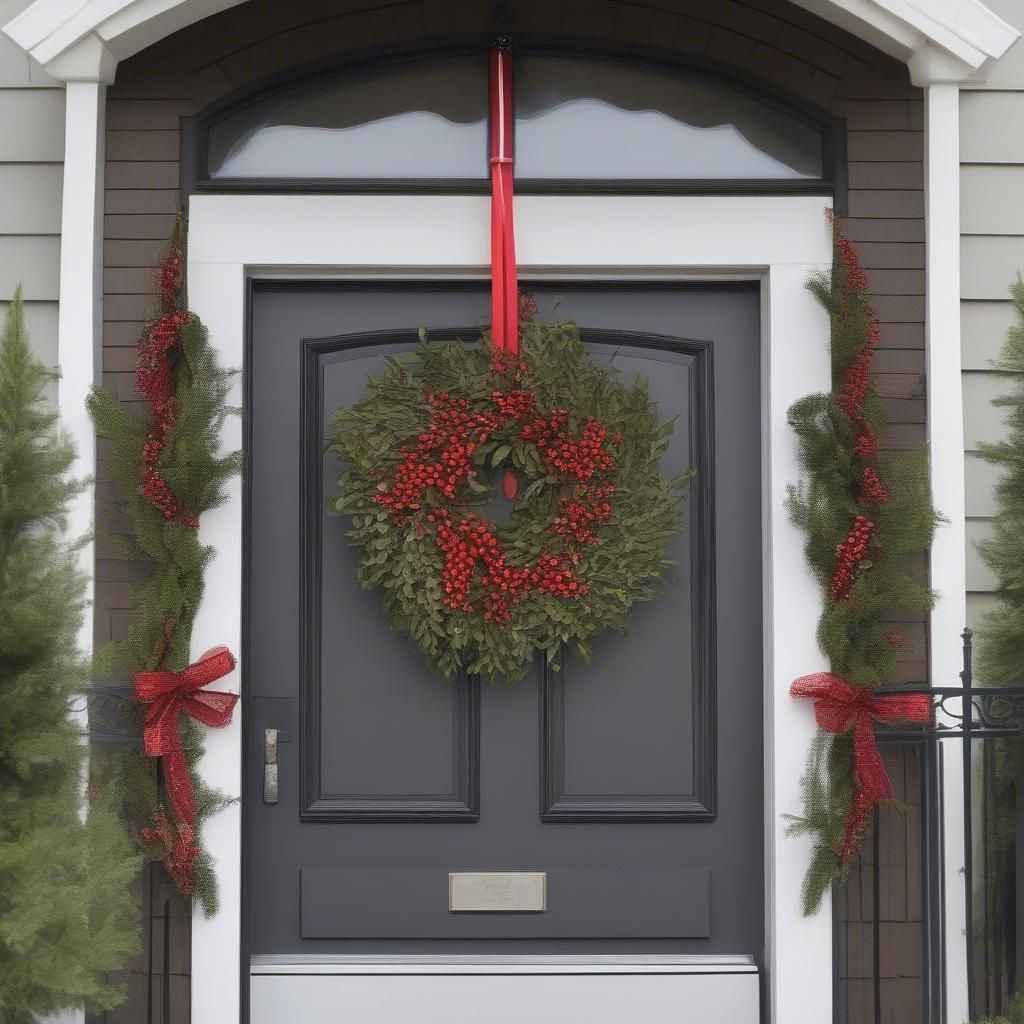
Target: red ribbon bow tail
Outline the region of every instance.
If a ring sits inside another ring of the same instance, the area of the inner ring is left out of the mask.
[[[175,820],[184,828],[193,828],[196,820],[196,807],[194,790],[189,773],[187,761],[179,738],[174,748],[166,753],[162,760],[162,765],[167,795]]]
[[[140,701],[148,704],[144,733],[146,755],[161,758],[168,799],[178,825],[193,827],[196,819],[195,796],[180,735],[179,719],[182,712],[210,727],[218,728],[227,726],[238,698],[237,694],[202,689],[208,684],[230,673],[237,663],[226,647],[216,647],[206,652],[195,662],[179,672],[158,671],[137,673],[135,681],[135,694]]]
[[[847,818],[841,850],[843,867],[849,863],[872,808],[877,804],[894,798],[894,792],[879,751],[874,731],[874,721],[888,723],[898,719],[917,724],[927,724],[931,718],[931,706],[928,694],[901,696],[873,697],[868,687],[854,687],[847,681],[831,673],[818,673],[798,678],[791,686],[792,697],[813,699],[816,720],[820,728],[833,734],[841,734],[854,727],[854,769],[857,788]]]

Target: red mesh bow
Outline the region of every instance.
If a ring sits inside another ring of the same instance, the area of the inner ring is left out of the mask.
[[[792,697],[813,699],[817,726],[830,733],[840,734],[854,728],[854,756],[857,790],[846,824],[842,848],[843,865],[848,863],[871,808],[878,802],[894,799],[892,786],[880,756],[873,728],[873,722],[889,723],[895,720],[924,724],[931,720],[930,699],[927,694],[875,697],[866,686],[854,686],[844,679],[832,673],[818,673],[799,678],[791,685]]]
[[[148,756],[162,758],[164,775],[171,808],[179,825],[194,826],[196,818],[195,797],[189,774],[179,731],[179,716],[183,712],[210,727],[220,728],[229,724],[238,694],[202,690],[210,683],[230,673],[235,668],[235,659],[226,647],[220,646],[207,651],[197,661],[180,672],[160,671],[138,673],[135,678],[135,694],[138,700],[149,705],[146,711],[144,734],[145,749]]]

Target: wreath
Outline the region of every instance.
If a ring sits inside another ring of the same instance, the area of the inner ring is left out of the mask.
[[[624,384],[618,371],[592,362],[573,323],[523,322],[520,354],[492,348],[488,334],[476,345],[457,340],[422,342],[415,351],[386,358],[383,373],[369,376],[367,397],[334,413],[327,451],[346,462],[330,505],[335,512],[351,517],[348,538],[359,550],[358,582],[365,590],[379,588],[394,631],[412,637],[427,662],[446,679],[461,671],[493,681],[514,682],[528,671],[539,649],[557,669],[561,649],[570,645],[588,660],[592,638],[606,628],[627,631],[634,604],[654,598],[671,574],[667,543],[682,528],[682,499],[690,472],[668,480],[659,467],[673,424],[661,421],[642,378]],[[499,525],[482,514],[492,495],[491,477],[514,473],[517,491],[507,524]]]

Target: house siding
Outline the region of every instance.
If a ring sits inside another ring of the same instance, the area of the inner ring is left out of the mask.
[[[60,233],[64,145],[64,86],[50,78],[43,69],[7,38],[0,38],[0,194],[6,199],[0,205],[0,312],[6,313],[9,298],[20,283],[24,293],[26,322],[33,350],[46,366],[56,368]],[[29,4],[26,0],[0,0],[0,17],[5,23]],[[55,387],[50,398],[57,401]]]
[[[977,455],[979,443],[997,441],[1004,433],[1003,412],[991,402],[1007,389],[990,364],[1000,353],[1007,329],[1014,321],[1014,309],[1009,296],[1009,286],[1024,266],[1024,42],[1018,41],[994,68],[984,85],[962,89],[960,101],[961,245],[961,308],[965,451],[967,562],[967,608],[969,625],[974,626],[994,602],[995,578],[977,551],[977,542],[989,536],[994,508],[995,471]],[[987,0],[988,6],[1015,27],[1024,31],[1024,6],[1017,0]]]

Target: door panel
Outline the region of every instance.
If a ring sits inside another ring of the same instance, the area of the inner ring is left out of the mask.
[[[657,601],[638,607],[629,636],[602,635],[587,666],[570,657],[560,674],[542,665],[513,688],[481,687],[475,679],[446,684],[426,671],[410,641],[392,636],[378,594],[359,591],[342,521],[323,510],[339,467],[322,456],[325,422],[337,406],[357,400],[384,353],[413,345],[417,328],[461,326],[466,337],[488,308],[488,292],[479,286],[289,286],[254,286],[248,385],[247,656],[245,660],[250,787],[246,791],[248,938],[251,953],[627,950],[760,954],[763,946],[763,849],[760,558],[760,415],[758,293],[747,286],[624,286],[535,288],[541,314],[578,320],[593,357],[646,376],[664,417],[678,417],[665,472],[697,466],[685,533],[672,543],[678,578]],[[547,871],[548,908],[542,913],[450,913],[447,878],[450,871]],[[280,802],[268,807],[261,800],[262,734],[285,700],[300,728],[279,747]]]

